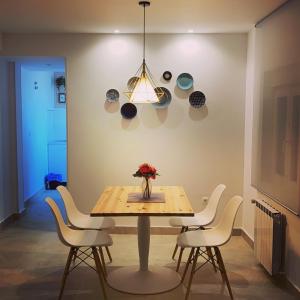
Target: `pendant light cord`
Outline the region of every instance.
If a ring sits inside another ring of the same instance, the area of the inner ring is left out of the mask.
[[[146,19],[145,12],[146,6],[144,3],[144,22],[143,27],[144,25],[143,30],[143,59],[145,62],[145,31]]]

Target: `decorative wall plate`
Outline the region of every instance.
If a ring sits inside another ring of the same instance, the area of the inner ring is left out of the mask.
[[[109,102],[115,102],[119,100],[119,96],[120,96],[118,91],[115,89],[111,89],[107,91],[106,96],[106,100]]]
[[[128,89],[131,90],[133,89],[135,85],[139,78],[140,77],[135,77],[137,76],[133,77],[132,77],[128,80],[127,85]]]
[[[197,108],[199,108],[205,104],[206,100],[205,94],[200,91],[196,91],[192,93],[191,93],[189,97],[189,101],[191,106]]]
[[[193,84],[193,76],[188,73],[181,73],[177,78],[177,86],[182,90],[187,90],[191,88],[192,88]]]
[[[160,108],[158,109],[166,108],[170,103],[172,99],[172,97],[171,93],[167,88],[163,87],[158,87],[160,88],[154,88],[156,93],[158,89],[161,91],[161,89],[164,93],[162,97],[161,97],[159,102],[151,104],[156,108]]]
[[[163,73],[163,77],[166,81],[170,81],[172,77],[172,73],[170,71],[166,71]]]
[[[132,103],[126,103],[122,105],[121,110],[121,114],[123,117],[123,118],[127,119],[131,119],[135,117],[137,113],[137,109],[135,105]]]

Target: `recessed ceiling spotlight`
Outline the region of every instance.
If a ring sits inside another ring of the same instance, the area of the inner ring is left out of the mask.
[[[115,29],[114,32],[115,34],[120,33],[120,30],[119,29]]]
[[[190,33],[194,33],[194,30],[192,29],[188,29],[188,31],[186,32]]]

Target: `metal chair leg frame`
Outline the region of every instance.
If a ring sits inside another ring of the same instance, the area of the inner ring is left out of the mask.
[[[61,288],[60,290],[59,297],[58,299],[60,300],[62,297],[66,281],[67,277],[69,273],[69,271],[73,256],[74,256],[76,249],[72,247],[71,247],[69,252],[66,264],[64,271],[63,277],[62,280]]]
[[[195,268],[196,270],[197,261],[199,254],[200,248],[197,248],[196,253],[193,258],[193,262],[191,271],[189,280],[186,293],[185,298],[185,300],[187,300],[189,296],[191,285],[194,275],[195,271],[196,272]]]
[[[214,249],[216,254],[217,260],[221,274],[223,279],[226,283],[230,296],[231,300],[233,300],[234,299],[230,284],[225,267],[223,259],[220,251],[218,247],[214,247]]]
[[[105,247],[107,254],[107,255],[111,264],[112,261],[112,257],[110,253],[109,247],[107,246],[105,246]]]
[[[73,258],[73,264],[75,264],[77,254],[78,250],[78,248],[75,248]]]
[[[213,266],[215,272],[217,272],[217,268],[216,267],[214,258],[211,247],[206,247],[207,254],[209,258],[210,259]]]
[[[103,269],[102,268],[100,259],[96,247],[92,247],[92,251],[95,262],[98,275],[100,283],[104,297],[105,300],[107,300],[106,289],[105,291],[104,282],[104,277],[102,277],[104,273]]]

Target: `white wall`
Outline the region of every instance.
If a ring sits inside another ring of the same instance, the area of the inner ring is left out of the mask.
[[[142,42],[140,35],[97,35],[93,34],[67,35],[19,35],[9,34],[4,36],[5,54],[13,55],[66,56],[68,101],[68,167],[69,185],[80,208],[87,212],[92,208],[106,185],[139,184],[139,180],[131,176],[140,163],[147,161],[155,165],[162,175],[153,183],[158,185],[171,184],[184,186],[195,210],[201,208],[200,197],[209,194],[216,184],[223,182],[228,186],[225,195],[226,200],[233,195],[242,193],[243,177],[244,105],[246,54],[247,38],[245,34],[165,35],[148,35],[147,40],[147,62],[158,83],[170,89],[173,95],[173,101],[168,110],[158,112],[150,105],[142,105],[138,107],[138,116],[132,121],[122,120],[118,107],[108,106],[105,102],[105,92],[111,88],[117,88],[121,94],[120,106],[126,101],[123,93],[126,89],[127,80],[134,75],[141,62]],[[195,88],[203,91],[207,97],[207,107],[197,111],[190,108],[186,95],[175,88],[176,76],[182,72],[190,72],[195,78]],[[170,84],[163,84],[160,79],[164,70],[170,70],[174,76]],[[122,218],[119,224],[135,224],[135,218]],[[167,224],[165,220],[160,219],[155,222],[156,226]]]
[[[251,174],[252,148],[255,147],[253,137],[256,134],[255,129],[258,122],[257,115],[257,110],[253,115],[253,108],[255,104],[261,102],[263,75],[265,71],[292,64],[300,63],[299,54],[299,35],[300,21],[299,23],[300,1],[292,1],[262,24],[264,31],[263,37],[260,28],[252,30],[249,35],[247,79],[246,100],[245,137],[245,159],[244,163],[245,167],[244,174],[244,195],[245,201],[243,215],[243,228],[253,240],[254,234],[254,208],[249,201],[253,198],[257,198],[262,199],[268,202],[286,216],[287,223],[286,232],[285,271],[288,279],[300,290],[300,218],[278,204],[271,199],[258,192],[255,188],[251,186]],[[262,46],[264,42],[264,54],[262,51]],[[260,62],[264,56],[264,63]]]

